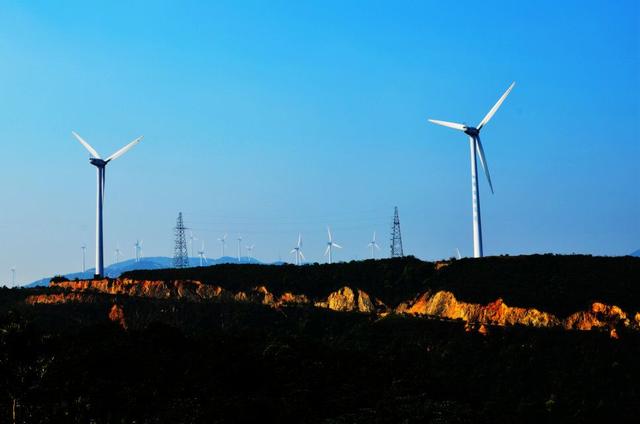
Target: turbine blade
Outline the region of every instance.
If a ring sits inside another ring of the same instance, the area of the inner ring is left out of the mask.
[[[479,155],[482,167],[487,178],[492,194],[494,193],[494,192],[489,171],[488,166],[482,145],[479,137],[475,138],[476,145]]]
[[[93,147],[81,137],[76,133],[72,130],[72,135],[87,149],[94,158],[100,159],[101,157]]]
[[[299,251],[299,255],[303,260],[307,260],[306,259],[303,254],[302,251]]]
[[[451,128],[462,131],[464,131],[468,128],[466,126],[462,124],[449,122],[445,121],[430,119],[427,120],[430,122],[439,125]]]
[[[299,236],[297,245],[298,249],[301,245],[302,240],[301,237],[301,233],[299,233]]]
[[[295,253],[297,249],[295,249],[295,248],[291,250],[290,253],[291,254]]]
[[[114,160],[121,156],[137,144],[143,139],[143,136],[137,138],[119,150],[106,159],[107,162]]]
[[[334,247],[342,249],[342,245],[341,247],[339,244],[332,242],[332,244]]]
[[[380,246],[376,243],[374,243],[374,246],[379,250],[380,250]]]
[[[332,241],[332,236],[329,226],[327,226],[328,238],[329,236],[329,241]]]
[[[497,111],[503,102],[509,94],[513,88],[515,84],[515,82],[513,82],[506,91],[488,113],[480,123],[477,128],[478,130],[482,129],[483,126],[488,123],[493,116]]]
[[[331,246],[329,245],[327,245],[327,247],[324,253],[324,256],[327,256],[329,253]]]

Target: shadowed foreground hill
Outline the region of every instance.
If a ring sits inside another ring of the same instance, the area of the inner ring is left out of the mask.
[[[444,298],[443,289],[466,301],[481,303],[501,298],[510,304],[543,309],[560,315],[590,306],[595,301],[622,306],[631,311],[639,311],[640,258],[538,255],[431,263],[409,258],[322,265],[288,266],[227,265],[177,270],[134,271],[117,280],[61,282],[48,288],[0,289],[0,423],[242,423],[265,422],[300,423],[390,423],[633,422],[640,413],[639,315],[587,331],[569,331],[561,326],[476,325],[448,315],[401,313],[405,300],[416,298],[418,307],[425,292]],[[312,302],[276,302],[272,292],[287,298],[322,298],[346,286],[361,289],[395,309],[337,312]]]
[[[137,280],[195,280],[220,286],[232,291],[247,290],[257,286],[266,286],[272,292],[279,295],[285,292],[302,293],[312,297],[324,297],[344,286],[358,287],[392,307],[427,290],[445,290],[453,292],[457,298],[470,302],[486,303],[501,297],[507,304],[536,308],[561,315],[565,315],[586,307],[595,301],[618,305],[631,311],[640,311],[640,257],[595,257],[583,255],[532,255],[527,256],[506,256],[456,260],[439,264],[421,261],[411,257],[332,264],[296,266],[242,265],[221,265],[197,268],[136,271],[125,273],[122,277]]]

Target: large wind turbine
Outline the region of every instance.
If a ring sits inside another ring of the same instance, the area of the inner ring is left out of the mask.
[[[376,233],[374,230],[372,240],[368,245],[368,246],[371,250],[371,259],[375,259],[375,249],[380,250],[380,248],[376,241]]]
[[[325,256],[329,255],[329,264],[333,263],[332,262],[332,251],[333,247],[335,247],[341,249],[342,247],[333,241],[332,234],[329,227],[327,225],[328,236],[328,240],[326,249],[324,255]]]
[[[474,257],[483,257],[482,233],[481,226],[480,199],[478,187],[477,168],[477,161],[476,157],[479,155],[481,164],[488,181],[492,194],[493,189],[488,166],[480,138],[480,131],[490,120],[514,87],[515,83],[514,81],[482,120],[477,127],[470,127],[462,124],[430,119],[428,120],[435,124],[455,129],[463,132],[469,136],[470,145],[471,163],[472,199],[473,223]]]
[[[296,247],[293,248],[290,252],[291,254],[295,254],[295,263],[296,265],[300,265],[301,263],[300,259],[305,260],[305,258],[301,250],[302,242],[301,234],[299,233],[298,241]]]
[[[102,278],[104,274],[103,243],[103,209],[105,181],[105,169],[108,163],[116,159],[121,156],[142,140],[142,136],[137,138],[117,151],[106,159],[102,159],[96,150],[76,133],[72,131],[73,136],[88,150],[92,157],[89,160],[91,164],[97,168],[97,194],[96,217],[96,257],[95,278]]]

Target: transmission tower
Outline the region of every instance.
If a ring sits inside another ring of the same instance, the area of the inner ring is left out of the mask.
[[[178,215],[175,231],[174,265],[175,268],[186,268],[189,266],[189,262],[185,232],[185,227],[183,221],[182,215],[181,211]]]
[[[394,218],[392,228],[390,250],[391,248],[391,257],[402,257],[403,255],[402,240],[401,236],[400,223],[398,211],[398,207],[396,205],[394,213]]]

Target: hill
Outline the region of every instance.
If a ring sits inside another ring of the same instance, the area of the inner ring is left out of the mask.
[[[141,270],[122,273],[122,277],[137,280],[195,280],[234,291],[247,291],[257,286],[265,286],[277,296],[285,292],[300,293],[315,298],[325,297],[344,286],[357,288],[393,307],[426,291],[446,290],[454,293],[457,298],[468,302],[485,303],[501,298],[510,305],[532,307],[562,315],[586,308],[594,301],[617,305],[632,311],[640,311],[640,258],[628,257],[595,257],[583,255],[549,255],[503,256],[455,260],[437,263],[427,262],[411,257],[377,260],[354,261],[347,263],[273,266],[269,265],[250,265],[240,266],[233,264],[183,269]]]

